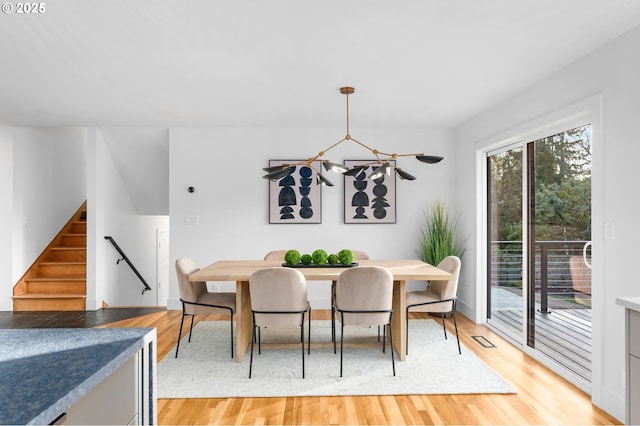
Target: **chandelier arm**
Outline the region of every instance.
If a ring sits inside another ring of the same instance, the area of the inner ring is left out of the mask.
[[[346,140],[348,139],[345,137],[340,140],[322,151],[315,157],[317,158],[323,155],[328,151],[332,149]]]
[[[394,153],[392,154],[384,152],[379,152],[379,154],[380,154],[391,157],[392,158],[399,157],[416,156],[420,156],[424,155],[424,153],[420,153],[402,154],[396,154]]]
[[[349,139],[356,143],[373,153],[379,159],[378,154],[383,154],[385,153],[382,153],[375,149],[370,148],[370,147],[363,143],[353,138],[351,138]],[[389,155],[387,154],[385,154],[385,155]]]

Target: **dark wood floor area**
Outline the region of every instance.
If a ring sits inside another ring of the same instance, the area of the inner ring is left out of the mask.
[[[119,321],[134,318],[139,316],[162,311],[166,311],[166,307],[128,307],[126,308],[107,308],[94,311],[35,311],[13,312],[0,312],[0,329],[33,328],[92,328]]]
[[[550,313],[536,313],[535,322],[535,329],[536,349],[553,359],[587,381],[591,382],[592,368],[591,362],[592,356],[591,340],[592,330],[591,309],[555,309]],[[513,330],[512,334],[522,333],[522,310],[499,310],[493,312],[494,319]]]

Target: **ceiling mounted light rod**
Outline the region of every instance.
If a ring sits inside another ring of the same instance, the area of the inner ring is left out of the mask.
[[[316,155],[305,160],[288,164],[284,164],[277,166],[262,168],[268,173],[262,177],[274,181],[282,179],[292,173],[296,166],[306,166],[317,172],[317,183],[330,186],[334,186],[327,178],[323,176],[321,171],[313,167],[312,163],[320,160],[325,170],[341,173],[350,176],[357,176],[369,166],[377,165],[376,170],[368,176],[371,179],[377,179],[385,175],[390,175],[392,167],[402,180],[416,180],[414,176],[390,163],[391,160],[395,160],[400,157],[406,157],[413,156],[421,162],[428,164],[437,164],[445,158],[440,156],[427,155],[420,153],[401,154],[384,152],[370,147],[363,143],[351,137],[350,128],[349,96],[355,92],[355,88],[348,86],[340,87],[340,93],[346,95],[346,133],[344,137],[327,148],[321,151]],[[341,164],[335,163],[323,158],[326,153],[346,141],[352,141],[371,152],[376,158],[370,163],[358,165],[350,169]]]

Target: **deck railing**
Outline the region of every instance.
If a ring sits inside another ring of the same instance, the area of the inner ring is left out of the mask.
[[[570,259],[575,256],[582,258],[584,245],[588,241],[536,241],[535,246],[535,290],[540,293],[540,309],[543,313],[548,311],[548,296],[557,296],[571,300],[574,296],[574,290],[570,268]],[[522,256],[522,241],[491,241],[491,287],[522,288],[523,277],[522,272],[523,261]],[[587,253],[587,258],[590,259],[590,249]]]

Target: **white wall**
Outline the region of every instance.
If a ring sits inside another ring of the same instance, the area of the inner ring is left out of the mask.
[[[333,253],[343,248],[366,250],[372,258],[415,258],[419,231],[422,224],[424,208],[435,198],[453,202],[453,147],[450,134],[446,131],[401,129],[351,129],[351,134],[366,144],[384,151],[421,152],[446,156],[446,160],[436,166],[428,166],[412,158],[399,158],[398,165],[416,176],[416,181],[397,181],[397,224],[343,224],[343,176],[332,173],[325,174],[336,186],[322,188],[322,224],[268,224],[268,181],[261,178],[269,160],[305,159],[338,141],[344,134],[344,130],[334,129],[210,129],[172,128],[170,134],[170,221],[171,243],[170,260],[173,265],[177,257],[188,256],[202,266],[224,259],[261,259],[269,250],[294,248],[306,253],[321,248]],[[326,157],[340,164],[343,160],[371,159],[370,153],[352,142],[346,142],[331,151]],[[314,308],[330,307],[328,283],[313,283],[308,295]],[[176,277],[172,270],[168,309],[180,309]],[[199,225],[185,225],[186,215],[199,216]],[[236,289],[228,284],[214,284],[221,288]],[[187,191],[189,186],[196,188],[194,194]]]
[[[37,129],[13,128],[14,148],[13,239],[13,273],[12,282],[15,283],[85,200],[85,178],[83,132],[75,128]]]
[[[111,306],[156,306],[156,289],[141,296],[142,285],[124,263],[116,264],[117,256],[104,239],[104,235],[113,234],[153,288],[156,283],[156,228],[167,229],[168,216],[138,216],[133,210],[123,183],[97,130],[90,128],[30,128],[0,127],[0,195],[3,200],[0,211],[0,310],[12,310],[12,287],[86,199],[88,203],[87,262],[87,310],[100,309],[103,299]]]
[[[35,129],[11,127],[1,127],[0,132],[0,181],[0,191],[3,201],[0,210],[0,253],[2,257],[0,301],[0,310],[12,310],[11,296],[13,286],[85,200],[86,179],[84,133],[80,128],[49,128]]]
[[[88,264],[88,293],[87,308],[92,310],[101,307],[103,302],[110,306],[155,306],[157,289],[156,264],[156,228],[166,229],[168,222],[168,216],[144,216],[138,215],[128,191],[99,130],[90,129],[89,136],[90,149],[87,163],[92,165],[88,201],[89,220],[88,225]],[[142,294],[143,284],[127,264],[123,260],[118,264],[119,255],[104,236],[112,236],[153,290]]]
[[[640,74],[640,27],[577,62],[541,81],[526,91],[471,120],[458,128],[455,133],[456,149],[456,201],[463,212],[464,228],[476,233],[476,197],[477,193],[476,150],[484,141],[600,93],[603,99],[602,120],[602,151],[594,153],[593,190],[593,234],[602,236],[605,224],[614,224],[616,231],[615,237],[603,241],[602,247],[593,246],[594,292],[593,368],[592,401],[619,419],[624,419],[624,322],[623,309],[615,304],[615,298],[621,296],[640,296],[640,286],[631,265],[637,261],[639,234],[637,222],[638,191],[633,187],[640,177],[637,159],[640,155],[638,128],[640,89],[638,78]],[[475,281],[475,264],[465,270],[464,280]],[[474,310],[473,304],[464,306]],[[476,312],[471,311],[470,316],[475,317]]]
[[[12,247],[13,233],[12,229],[13,217],[13,135],[10,127],[0,126],[0,196],[2,200],[0,203],[0,283],[13,283],[12,279],[13,275],[12,270]],[[10,311],[12,308],[12,285],[0,285],[0,311]]]

